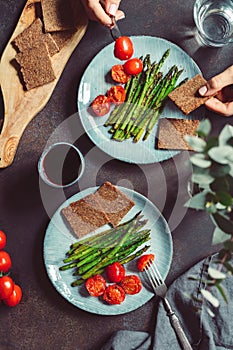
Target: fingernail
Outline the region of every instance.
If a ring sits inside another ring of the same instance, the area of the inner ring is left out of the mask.
[[[120,13],[122,14],[116,16],[116,20],[120,20],[125,18],[125,14],[124,13]]]
[[[115,16],[118,8],[116,4],[111,4],[109,8],[108,13],[113,16]]]
[[[203,96],[205,95],[207,91],[207,87],[206,86],[202,86],[199,90],[199,94]]]

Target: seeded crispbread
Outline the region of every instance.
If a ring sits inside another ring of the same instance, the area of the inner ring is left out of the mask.
[[[73,12],[72,0],[41,0],[42,12],[44,24],[45,31],[48,32],[61,31],[69,29],[74,28],[74,21],[75,15]]]
[[[192,150],[192,147],[188,144],[184,138],[185,135],[197,136],[196,131],[199,125],[200,121],[198,120],[181,119],[167,118],[163,118],[159,120],[158,133],[158,149],[162,149],[185,150]]]
[[[184,114],[187,115],[197,108],[205,103],[210,97],[201,97],[198,92],[199,88],[206,84],[206,80],[199,74],[194,77],[174,90],[168,95],[169,97]]]
[[[103,210],[95,195],[96,194],[91,194],[77,201],[73,202],[68,206],[62,209],[62,213],[75,234],[80,238],[98,228],[108,223],[109,223],[109,219],[106,214]]]
[[[110,223],[115,227],[135,204],[133,200],[132,200],[116,187],[109,182],[107,181],[98,189],[95,195],[97,198],[103,209],[110,220]]]
[[[67,41],[74,35],[75,31],[76,30],[73,29],[69,30],[53,32],[51,34],[52,37],[59,49],[59,51],[64,47]]]
[[[41,45],[41,42],[44,42],[46,45],[50,56],[52,56],[59,51],[59,48],[55,41],[49,33],[43,33],[43,26],[42,22],[40,18],[36,18],[32,23],[29,27],[28,27],[13,40],[13,43],[17,48],[20,52],[37,47]]]
[[[34,48],[26,49],[22,52],[17,53],[15,57],[20,66],[20,68],[27,91],[28,90],[38,87],[51,82],[56,78],[53,69],[51,62],[46,45],[42,41],[39,46]]]

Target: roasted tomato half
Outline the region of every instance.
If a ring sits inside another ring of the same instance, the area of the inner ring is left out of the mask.
[[[123,68],[126,74],[131,75],[136,75],[140,73],[143,69],[143,62],[138,58],[132,58],[130,59],[124,63]]]
[[[103,298],[107,303],[112,305],[117,304],[121,304],[125,299],[125,293],[123,288],[117,284],[108,285],[104,292],[103,297]]]
[[[131,78],[131,76],[125,73],[123,66],[124,65],[114,65],[111,69],[111,76],[114,81],[124,84]]]
[[[154,261],[154,254],[144,254],[146,255],[142,255],[137,261],[137,267],[139,271],[144,271],[145,268],[147,264],[148,264],[153,261]]]
[[[107,95],[112,103],[117,104],[123,103],[125,101],[126,95],[125,89],[120,85],[116,85],[118,86],[113,86],[108,90]]]
[[[128,294],[132,295],[136,294],[140,292],[142,288],[142,284],[140,278],[136,275],[126,275],[122,280],[120,284],[124,290],[126,294]]]
[[[103,116],[109,112],[110,108],[110,102],[109,97],[108,97],[104,95],[98,95],[94,100],[91,105],[92,109],[97,116]]]
[[[107,278],[110,282],[114,282],[115,283],[119,282],[124,278],[125,274],[125,269],[123,265],[118,262],[114,262],[106,267],[106,272]]]
[[[117,38],[114,45],[114,56],[119,59],[122,60],[127,60],[132,57],[134,51],[133,44],[130,38],[126,36],[122,36],[118,38]]]
[[[94,276],[89,278],[88,278],[85,284],[87,290],[90,295],[96,297],[103,295],[104,292],[106,288],[106,282],[103,276],[102,276],[98,274]]]

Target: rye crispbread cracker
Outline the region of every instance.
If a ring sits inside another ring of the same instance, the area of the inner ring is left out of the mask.
[[[51,35],[52,37],[59,49],[59,51],[64,47],[67,41],[69,41],[74,34],[76,30],[72,29],[71,30],[61,31],[56,32],[52,32]]]
[[[109,223],[109,219],[97,200],[94,193],[87,196],[77,201],[73,202],[68,206],[62,209],[62,213],[66,219],[75,234],[80,238],[100,227],[108,223]]]
[[[103,209],[109,218],[110,219],[110,223],[115,227],[134,205],[135,203],[127,196],[121,191],[109,182],[107,181],[97,190],[96,194],[95,194]]]
[[[184,114],[187,115],[197,108],[205,103],[211,96],[205,97],[201,97],[198,92],[199,88],[206,84],[206,80],[199,74],[194,77],[175,89],[168,95],[169,97]]]
[[[20,66],[20,68],[27,91],[28,90],[38,87],[51,82],[56,78],[53,69],[51,62],[46,45],[42,41],[39,46],[29,49],[27,49],[22,52],[17,53],[15,57]]]
[[[20,52],[37,47],[41,46],[41,42],[44,42],[46,45],[50,56],[52,56],[59,51],[59,48],[55,41],[49,33],[43,33],[43,26],[42,21],[38,18],[34,20],[32,24],[28,27],[13,40],[13,43],[17,48]]]
[[[44,26],[46,32],[50,32],[61,31],[71,29],[75,27],[77,14],[74,11],[73,0],[41,0],[42,11]]]
[[[163,118],[159,120],[158,133],[158,149],[162,149],[185,150],[192,150],[191,146],[188,144],[184,138],[185,135],[197,136],[196,131],[199,125],[200,121],[198,120],[181,119],[167,118]]]

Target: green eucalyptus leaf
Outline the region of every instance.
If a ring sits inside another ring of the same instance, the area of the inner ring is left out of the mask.
[[[185,207],[186,207],[198,210],[205,210],[206,206],[206,197],[207,191],[203,191],[195,195],[191,198],[185,203]]]
[[[226,216],[218,212],[210,216],[213,218],[215,225],[216,225],[224,232],[228,234],[233,234],[233,222]]]
[[[209,120],[207,119],[205,119],[201,121],[197,129],[197,131],[198,135],[206,137],[210,133],[211,129],[211,124]]]
[[[215,214],[217,211],[216,205],[214,203],[210,202],[209,202],[207,203],[206,204],[206,211],[210,214]]]
[[[208,273],[211,278],[216,279],[216,280],[221,279],[221,280],[226,278],[226,274],[225,274],[222,272],[214,268],[210,267],[208,269]]]
[[[219,136],[219,144],[221,145],[225,145],[229,143],[230,139],[232,139],[233,137],[233,126],[226,124],[228,125],[225,125],[221,132]]]
[[[230,194],[224,191],[218,191],[216,194],[217,197],[220,203],[227,207],[228,207],[232,206],[233,202],[233,199]]]
[[[220,229],[218,228],[220,227],[216,227],[213,234],[212,243],[214,245],[222,243],[230,239],[231,237],[231,235],[227,234]]]
[[[215,307],[217,308],[219,305],[219,300],[214,296],[213,295],[210,291],[203,289],[201,289],[201,293],[205,299],[209,302]]]
[[[210,174],[206,173],[207,174],[203,173],[204,174],[197,173],[193,173],[192,176],[192,181],[195,183],[199,184],[199,185],[202,189],[204,186],[204,188],[208,185],[210,185],[214,180],[214,176],[213,178]]]
[[[218,284],[217,283],[216,287],[220,293],[226,303],[228,303],[228,300],[226,291],[222,285]]]
[[[205,151],[206,152],[210,149],[219,145],[218,137],[214,136],[211,136],[211,138],[210,136],[206,142],[206,146]]]
[[[185,135],[185,139],[192,148],[194,151],[199,152],[203,152],[206,146],[206,142],[202,139],[198,137],[187,135]]]
[[[227,145],[225,146],[220,146],[211,148],[208,152],[209,157],[216,162],[222,164],[228,164],[229,162],[233,162],[233,150],[231,146],[227,146]]]
[[[211,309],[207,307],[206,308],[207,313],[208,311],[209,316],[213,318],[214,316],[215,318],[215,315]]]
[[[205,155],[200,153],[200,154],[198,153],[193,155],[190,158],[191,163],[198,167],[203,168],[207,168],[211,166],[211,160],[207,159],[206,159]]]

